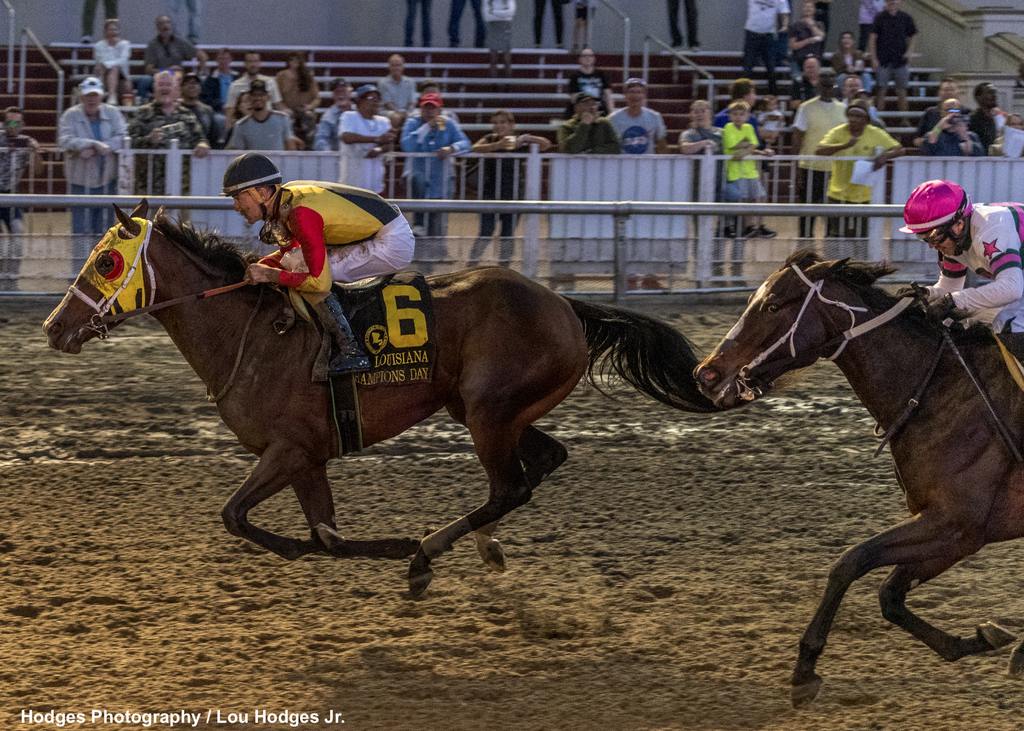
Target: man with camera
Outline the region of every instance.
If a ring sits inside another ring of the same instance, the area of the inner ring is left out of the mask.
[[[985,156],[986,153],[977,134],[968,129],[968,117],[963,112],[957,99],[951,98],[943,101],[939,107],[942,115],[937,123],[925,136],[922,147],[925,154],[929,156],[945,157],[956,156]]]
[[[152,101],[139,107],[128,128],[133,149],[152,150],[165,150],[171,147],[172,141],[177,141],[179,149],[190,150],[197,157],[205,157],[210,148],[199,121],[193,113],[180,103],[177,81],[174,75],[167,71],[157,73],[154,77],[154,95]],[[163,195],[166,189],[165,180],[166,155],[161,153],[137,156],[135,163],[137,192],[152,195]],[[182,193],[188,193],[189,169],[189,160],[187,156],[182,165]]]

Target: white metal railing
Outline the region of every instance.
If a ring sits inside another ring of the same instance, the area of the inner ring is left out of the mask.
[[[63,111],[65,84],[65,73],[36,35],[30,28],[24,27],[21,32],[20,70],[19,83],[19,107],[24,108],[24,104],[27,64],[27,40],[30,39],[43,56],[46,61],[57,74],[58,88],[56,103],[56,114],[58,121]]]
[[[644,38],[642,69],[642,77],[647,83],[649,74],[649,64],[650,46],[652,42],[671,54],[676,64],[681,62],[689,68],[694,75],[693,91],[696,95],[697,87],[696,77],[699,76],[707,80],[707,98],[713,105],[715,94],[715,78],[707,69],[695,63],[689,56],[660,39],[649,34]]]
[[[14,52],[16,33],[16,14],[15,9],[9,0],[1,0],[7,11],[8,29],[7,65],[8,69],[7,94],[13,94],[14,90]]]
[[[599,0],[599,2],[618,16],[622,22],[623,26],[623,83],[630,77],[630,53],[631,19],[619,8],[609,0]],[[592,48],[592,28],[593,26],[592,17],[589,17],[587,27],[586,45]]]

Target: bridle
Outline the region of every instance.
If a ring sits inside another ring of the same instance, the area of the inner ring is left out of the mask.
[[[788,341],[790,357],[795,360],[797,356],[795,336],[809,305],[815,298],[822,303],[844,310],[851,318],[850,328],[844,331],[840,335],[817,348],[822,351],[828,350],[836,342],[839,346],[826,358],[832,362],[841,355],[849,341],[886,324],[900,314],[914,302],[913,298],[903,298],[892,307],[881,314],[858,325],[856,313],[869,311],[864,307],[853,306],[843,302],[826,297],[822,294],[825,278],[813,283],[795,263],[789,266],[809,289],[800,309],[790,328],[770,346],[761,352],[752,360],[740,369],[736,378],[737,395],[741,400],[750,401],[758,397],[762,391],[759,387],[751,384],[750,377],[753,370],[765,362],[768,357]]]
[[[95,311],[88,322],[84,327],[96,333],[97,337],[102,340],[109,337],[109,321],[120,318],[109,318],[108,314],[120,295],[131,283],[140,264],[145,267],[145,279],[149,282],[147,308],[153,305],[156,295],[156,278],[148,256],[148,249],[153,228],[152,224],[147,221],[144,238],[129,269],[125,274],[119,287],[109,296],[96,301],[72,283],[67,290]]]

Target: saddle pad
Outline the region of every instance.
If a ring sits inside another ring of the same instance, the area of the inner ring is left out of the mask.
[[[428,382],[432,379],[436,350],[434,342],[434,319],[430,289],[423,276],[414,272],[402,272],[364,288],[335,288],[355,334],[359,337],[371,361],[372,370],[355,375],[355,383],[360,388],[407,385]]]
[[[1012,353],[997,335],[995,338],[1007,367],[1015,382],[1021,390],[1024,390],[1024,367],[1014,354]]]

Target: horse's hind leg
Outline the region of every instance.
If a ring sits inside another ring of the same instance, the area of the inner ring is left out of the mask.
[[[326,473],[326,466],[322,464],[314,466],[296,477],[292,484],[309,526],[314,540],[329,554],[336,557],[354,557],[403,559],[412,556],[419,546],[419,541],[408,539],[387,539],[360,541],[345,539],[337,530],[333,497]]]
[[[963,657],[993,650],[1010,644],[1014,639],[1013,635],[995,623],[987,622],[978,626],[974,637],[960,638],[934,627],[907,608],[905,601],[907,593],[919,584],[938,575],[960,560],[961,556],[953,556],[916,564],[909,564],[896,567],[881,585],[879,593],[882,614],[885,618],[908,632],[928,646],[947,661],[954,661]]]
[[[534,426],[527,426],[520,438],[516,454],[522,463],[526,482],[533,490],[567,459],[568,454],[564,445]],[[493,522],[474,531],[474,535],[477,551],[486,565],[495,571],[501,572],[505,571],[505,557],[500,542],[492,537],[498,526],[498,522]]]
[[[229,533],[249,540],[289,560],[321,550],[320,542],[314,539],[303,541],[279,535],[253,525],[248,519],[248,512],[258,504],[277,493],[288,485],[294,476],[305,468],[294,455],[295,447],[284,445],[276,448],[273,444],[262,455],[255,469],[245,481],[228,500],[222,510],[222,518]]]

